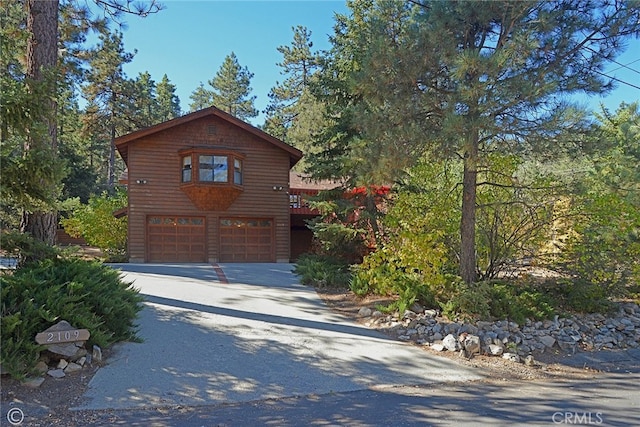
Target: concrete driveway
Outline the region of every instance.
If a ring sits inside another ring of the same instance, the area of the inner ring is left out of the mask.
[[[113,267],[122,270],[126,281],[132,281],[146,299],[139,321],[139,333],[144,343],[119,343],[105,366],[98,371],[90,383],[83,404],[75,409],[120,409],[165,406],[192,406],[244,402],[273,398],[318,395],[380,388],[399,385],[416,385],[480,379],[479,373],[449,360],[433,356],[411,345],[392,340],[332,312],[324,305],[312,288],[300,285],[289,264],[222,264],[216,268],[207,264],[118,264]]]

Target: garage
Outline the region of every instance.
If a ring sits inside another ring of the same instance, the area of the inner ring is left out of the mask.
[[[147,221],[147,262],[207,262],[205,241],[206,237],[205,222],[204,217],[176,216],[148,216]]]
[[[224,218],[220,220],[220,262],[275,262],[274,241],[274,228],[272,219]]]

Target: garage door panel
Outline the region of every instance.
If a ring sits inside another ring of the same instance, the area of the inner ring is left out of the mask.
[[[221,262],[273,262],[274,256],[273,220],[267,219],[246,219],[229,218],[220,220],[220,258]]]
[[[205,238],[206,234],[204,218],[198,217],[163,216],[150,216],[147,221],[147,260],[151,262],[206,262],[206,251]]]

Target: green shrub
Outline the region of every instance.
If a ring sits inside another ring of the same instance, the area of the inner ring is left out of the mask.
[[[355,273],[351,281],[350,288],[355,294],[362,296],[371,293],[382,295],[397,296],[398,298],[388,309],[395,309],[399,312],[403,312],[415,302],[431,307],[437,306],[434,293],[429,284],[425,283],[423,275],[419,272],[406,269],[394,258],[390,258],[384,263],[384,250],[380,250],[367,256],[362,265],[353,268]]]
[[[304,254],[297,262],[294,271],[300,278],[302,284],[319,287],[347,287],[351,277],[349,266],[334,258],[326,256],[311,254]]]
[[[2,310],[1,337],[2,343],[0,364],[13,376],[20,377],[31,372],[43,347],[35,344],[34,336],[61,320],[66,320],[75,327],[90,330],[89,345],[95,344],[105,347],[115,342],[126,340],[137,340],[134,322],[142,307],[141,303],[143,299],[130,284],[122,281],[119,272],[94,261],[88,261],[77,258],[60,258],[31,263],[13,272],[0,275]]]
[[[87,205],[80,205],[75,208],[70,218],[62,219],[61,222],[68,234],[74,237],[82,236],[89,245],[100,248],[105,254],[108,260],[114,262],[124,261],[126,257],[127,229],[127,217],[116,218],[113,214],[117,210],[127,206],[127,196],[125,191],[118,189],[115,195],[110,195],[105,192],[99,196],[91,196]]]
[[[443,295],[439,302],[442,309],[442,314],[450,319],[477,320],[490,318],[490,307],[492,290],[490,284],[485,282],[469,285],[458,279],[455,283],[448,296]]]
[[[454,290],[450,291],[450,296],[440,302],[444,315],[452,319],[459,318],[469,320],[492,319],[508,319],[522,324],[526,319],[538,320],[549,318],[556,312],[552,297],[540,289],[524,285],[486,281],[468,285],[460,281],[456,281]]]
[[[489,303],[489,312],[491,317],[498,319],[509,319],[522,324],[526,319],[539,320],[549,318],[556,312],[556,308],[554,308],[551,297],[540,290],[531,287],[516,284],[498,283],[494,283],[491,287],[491,299]]]
[[[5,255],[16,259],[19,267],[28,262],[32,262],[47,259],[53,259],[60,255],[60,251],[55,247],[46,244],[33,238],[28,234],[13,231],[0,233],[0,246]]]

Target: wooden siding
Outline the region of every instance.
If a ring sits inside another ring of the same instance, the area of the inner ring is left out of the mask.
[[[287,194],[290,162],[290,153],[216,116],[207,116],[202,118],[157,132],[133,141],[127,140],[127,153],[129,192],[129,255],[132,262],[147,261],[146,243],[147,217],[151,215],[174,216],[200,216],[205,218],[207,241],[207,258],[209,262],[219,262],[219,228],[220,218],[267,218],[274,221],[275,261],[288,262],[290,257],[289,199]],[[205,147],[211,149],[232,150],[244,154],[243,169],[243,191],[227,210],[199,210],[181,188],[181,161],[179,150],[192,148]]]

